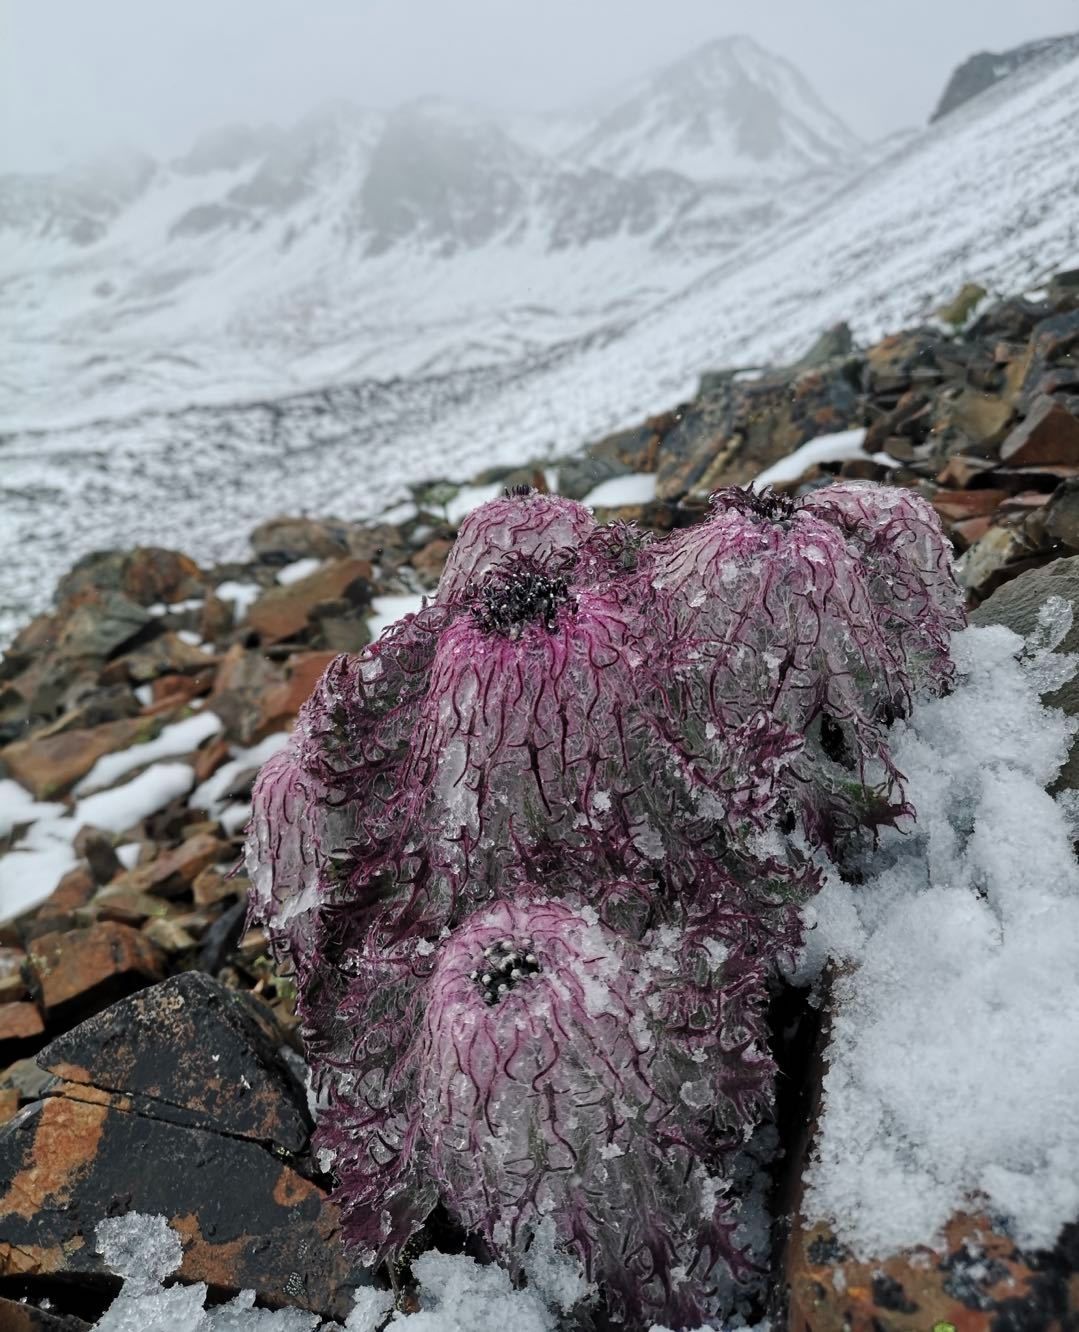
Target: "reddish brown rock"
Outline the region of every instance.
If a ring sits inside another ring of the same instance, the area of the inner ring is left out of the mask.
[[[120,592],[138,604],[147,607],[161,602],[170,603],[200,596],[204,589],[203,576],[197,564],[186,555],[165,548],[139,547],[129,551],[98,551],[83,557],[58,584],[56,595],[59,604],[75,600],[92,590]]]
[[[1000,453],[1001,460],[1017,466],[1028,466],[1038,464],[1059,464],[1073,466],[1079,464],[1079,419],[1053,398],[1044,395],[1035,399],[1025,419],[1010,433],[1001,446]]]
[[[971,485],[977,478],[993,468],[995,464],[993,460],[963,455],[953,455],[938,474],[936,479],[941,485],[957,489],[963,489]]]
[[[935,510],[944,518],[957,521],[973,517],[987,516],[995,512],[1004,500],[1008,498],[1006,491],[992,489],[978,489],[957,491],[942,490],[933,496],[931,502]]]
[[[356,607],[370,602],[372,569],[367,561],[349,558],[332,561],[313,573],[284,587],[275,587],[261,596],[248,611],[244,622],[266,642],[271,643],[295,637],[305,629],[313,609],[321,603],[347,597]]]
[[[953,537],[958,536],[963,549],[969,548],[983,537],[990,529],[992,525],[991,517],[986,516],[962,520],[953,524],[951,531]]]
[[[100,757],[152,738],[160,728],[157,721],[143,718],[130,718],[83,730],[65,731],[59,734],[40,736],[10,744],[0,751],[0,758],[14,778],[40,800],[62,794],[89,771]]]
[[[44,1034],[45,1026],[38,1008],[32,1002],[18,1001],[0,1004],[0,1066],[27,1053],[32,1053],[32,1047],[36,1048]]]
[[[98,1011],[121,996],[161,977],[163,960],[159,950],[139,932],[122,924],[102,922],[87,928],[42,935],[34,940],[29,955],[31,984],[47,1014],[76,1012],[81,1015]]]
[[[264,735],[274,731],[288,728],[325,670],[338,654],[332,651],[297,654],[291,657],[286,666],[286,677],[284,682],[267,690],[262,700],[259,733]]]
[[[228,761],[230,754],[230,747],[227,740],[222,737],[218,736],[213,738],[198,751],[194,762],[195,780],[197,785],[203,783]]]
[[[85,866],[78,866],[66,873],[50,896],[40,905],[35,914],[35,920],[48,920],[55,917],[64,917],[85,904],[91,899],[95,890],[95,884],[91,871]]]
[[[789,1332],[997,1332],[1006,1329],[1036,1328],[1064,1332],[1079,1313],[1079,1283],[1067,1247],[1076,1241],[1066,1237],[1055,1254],[1025,1255],[985,1217],[959,1215],[946,1227],[944,1252],[921,1248],[878,1261],[857,1261],[826,1226],[795,1227],[788,1256],[788,1277],[790,1293]]]
[[[437,584],[447,557],[454,542],[441,538],[434,538],[411,557],[410,564],[421,576],[428,587],[433,587]]]
[[[209,906],[228,898],[245,896],[249,886],[247,878],[240,876],[230,877],[213,868],[205,868],[195,879],[192,885],[192,896],[197,907]]]
[[[284,682],[284,672],[259,651],[247,650],[237,643],[224,656],[207,706],[217,714],[224,724],[228,738],[243,745],[249,745],[262,736],[264,697],[274,686]]]
[[[188,838],[179,847],[165,852],[148,865],[135,872],[146,872],[146,888],[148,892],[167,897],[179,895],[187,890],[201,871],[218,862],[230,859],[232,854],[228,844],[207,831]]]

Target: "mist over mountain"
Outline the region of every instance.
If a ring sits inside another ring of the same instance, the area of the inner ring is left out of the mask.
[[[508,116],[425,97],[385,113],[334,101],[288,127],[229,125],[200,136],[185,155],[164,163],[133,152],[56,175],[10,175],[0,178],[1,283],[17,345],[2,356],[5,383],[20,390],[5,409],[22,422],[45,422],[291,388],[359,375],[413,374],[490,363],[619,321],[757,233],[822,197],[866,163],[867,150],[791,65],[744,36],[719,40],[596,105],[547,117]]]

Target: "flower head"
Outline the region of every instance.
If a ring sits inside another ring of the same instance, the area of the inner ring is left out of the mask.
[[[378,973],[358,975],[344,1009],[352,1031],[372,1033],[388,1056],[377,1077],[368,1077],[333,1105],[322,1129],[348,1201],[346,1224],[375,1255],[400,1245],[422,1216],[382,1205],[381,1173],[390,1170],[407,1196],[423,1196],[423,1181],[433,1179],[454,1215],[515,1269],[542,1219],[551,1218],[558,1236],[627,1316],[701,1319],[714,1310],[718,1286],[750,1277],[752,1264],[738,1244],[736,1207],[714,1183],[724,1155],[769,1100],[773,1066],[763,1038],[764,964],[707,935],[660,931],[634,943],[600,923],[595,912],[523,887],[512,900],[492,903],[463,922],[432,955],[429,969],[372,959]],[[386,985],[396,993],[394,1026],[378,1030],[387,1010]]]

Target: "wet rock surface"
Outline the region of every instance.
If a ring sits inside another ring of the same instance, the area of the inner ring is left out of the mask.
[[[41,1289],[59,1281],[70,1292],[85,1281],[89,1306],[96,1290],[115,1287],[90,1237],[103,1217],[135,1211],[166,1216],[183,1241],[182,1279],[206,1282],[221,1293],[253,1288],[269,1306],[294,1305],[328,1315],[348,1312],[350,1290],[367,1277],[352,1268],[337,1240],[338,1218],[305,1153],[311,1126],[302,1084],[282,1050],[287,1039],[258,1001],[204,975],[189,971],[117,1004],[65,1034],[40,1053],[37,1063],[48,1080],[26,1090],[39,1093],[0,1130],[0,1287],[27,1282]]]

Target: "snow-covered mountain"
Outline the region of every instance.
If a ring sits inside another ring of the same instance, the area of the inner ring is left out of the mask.
[[[21,414],[83,415],[79,425],[7,432],[0,439],[0,640],[16,621],[46,601],[56,577],[88,549],[139,542],[178,545],[206,561],[237,556],[252,525],[273,513],[306,509],[362,519],[403,498],[410,481],[556,455],[691,395],[702,369],[794,359],[823,328],[845,318],[865,341],[926,317],[968,278],[1005,294],[1035,286],[1053,271],[1079,263],[1079,59],[1051,70],[1022,69],[899,146],[887,159],[758,231],[725,253],[672,256],[661,237],[688,224],[677,208],[637,235],[627,224],[605,240],[554,245],[541,229],[514,241],[502,187],[492,187],[482,211],[464,220],[498,239],[466,245],[448,182],[442,214],[384,207],[381,252],[367,224],[354,174],[332,169],[324,153],[296,146],[329,140],[373,161],[387,125],[338,107],[300,131],[223,134],[118,209],[100,240],[79,247],[59,236],[25,237],[24,267],[8,278],[4,311],[30,338],[24,361],[5,353],[5,388]],[[528,190],[550,188],[569,167],[498,128],[482,139],[495,179],[523,154],[549,174],[529,178]],[[177,219],[244,188],[233,204],[260,220],[167,240]],[[86,420],[93,407],[186,394],[185,406]],[[446,259],[435,229],[453,225],[455,250]],[[386,192],[399,201],[417,197],[402,186]],[[92,295],[102,281],[115,283],[112,295]],[[111,324],[94,302],[111,302]]]
[[[16,424],[49,424],[194,402],[227,401],[365,376],[415,375],[508,361],[617,326],[762,230],[828,193],[862,162],[863,145],[828,111],[794,68],[744,37],[718,41],[599,105],[548,117],[507,117],[427,98],[384,113],[335,102],[288,128],[231,126],[203,136],[180,160],[160,164],[134,153],[71,174],[0,177],[0,290],[10,342],[0,348],[0,413]]]

